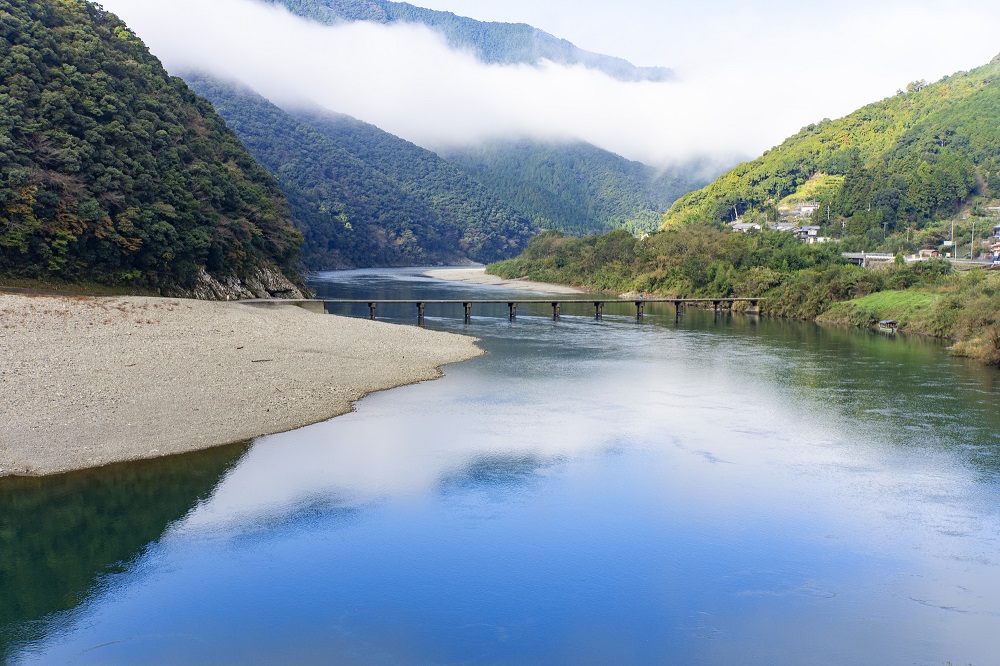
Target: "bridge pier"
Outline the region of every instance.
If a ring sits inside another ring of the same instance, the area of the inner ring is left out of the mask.
[[[471,323],[472,305],[485,304],[508,305],[510,321],[516,320],[518,303],[528,303],[534,307],[546,303],[552,305],[553,320],[560,320],[562,303],[578,304],[590,303],[594,306],[595,320],[603,319],[604,306],[608,303],[622,304],[631,303],[636,307],[636,320],[641,321],[645,314],[645,306],[650,303],[662,303],[673,304],[677,320],[686,312],[687,305],[707,306],[710,302],[717,317],[725,309],[729,309],[736,303],[740,303],[741,312],[752,315],[759,315],[764,298],[753,297],[667,298],[608,299],[602,300],[571,299],[564,301],[555,301],[540,299],[529,299],[518,301],[494,300],[478,300],[466,297],[466,299],[446,300],[426,300],[394,299],[378,300],[356,299],[273,299],[267,300],[249,299],[242,302],[262,307],[292,304],[310,308],[318,312],[329,312],[329,306],[340,305],[360,306],[367,304],[369,309],[368,318],[376,321],[378,307],[382,304],[416,306],[418,323],[424,323],[427,304],[438,305],[462,305],[466,323]]]

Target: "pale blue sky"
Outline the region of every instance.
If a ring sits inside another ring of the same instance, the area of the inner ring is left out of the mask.
[[[782,72],[801,72],[808,76],[810,63],[821,63],[824,70],[839,66],[848,71],[871,68],[885,70],[888,75],[903,76],[902,84],[914,78],[936,79],[951,72],[979,66],[1000,52],[1000,4],[994,0],[918,0],[901,3],[883,0],[840,0],[836,2],[711,0],[692,1],[663,0],[410,0],[412,4],[453,12],[481,20],[529,23],[590,50],[627,58],[637,64],[697,68],[704,62],[718,63],[749,58],[766,62]]]
[[[810,123],[847,114],[862,105],[884,98],[914,79],[938,80],[943,75],[985,64],[1000,51],[1000,2],[976,0],[891,2],[885,0],[824,2],[705,0],[697,3],[643,0],[410,0],[415,4],[481,19],[529,23],[589,50],[626,58],[637,64],[673,67],[680,80],[661,84],[625,84],[579,68],[484,66],[466,53],[450,51],[439,36],[421,28],[362,25],[327,27],[295,18],[282,9],[249,0],[104,0],[103,5],[126,20],[174,73],[195,67],[243,81],[284,106],[309,103],[352,115],[429,148],[507,137],[582,139],[634,159],[661,166],[705,154],[721,160],[755,156]]]

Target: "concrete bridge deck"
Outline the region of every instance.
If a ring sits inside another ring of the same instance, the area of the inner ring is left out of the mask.
[[[602,319],[605,304],[628,304],[636,307],[636,319],[642,319],[647,304],[658,303],[674,304],[678,316],[686,305],[711,305],[716,312],[726,305],[731,308],[734,303],[743,302],[750,304],[747,313],[754,314],[759,312],[760,298],[646,298],[636,299],[600,298],[462,299],[257,299],[241,301],[248,304],[265,306],[287,304],[295,305],[319,312],[326,312],[326,305],[367,305],[369,309],[369,318],[375,321],[379,305],[412,305],[416,306],[418,323],[424,321],[426,305],[462,305],[466,322],[471,321],[473,305],[508,305],[510,320],[516,319],[518,305],[545,304],[552,306],[554,319],[559,319],[563,305],[589,304],[595,308],[595,318]]]

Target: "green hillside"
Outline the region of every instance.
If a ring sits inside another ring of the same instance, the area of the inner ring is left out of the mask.
[[[754,161],[742,164],[706,187],[681,197],[665,216],[662,230],[639,239],[621,230],[577,239],[549,231],[537,236],[520,257],[488,266],[492,274],[582,285],[604,290],[676,297],[761,297],[761,314],[867,327],[889,317],[898,321],[902,330],[954,340],[951,352],[1000,365],[1000,274],[980,268],[954,272],[952,262],[941,260],[904,262],[901,251],[936,245],[946,238],[945,226],[959,211],[975,219],[997,205],[982,205],[1000,196],[1000,57],[982,68],[950,76],[933,85],[915,82],[897,96],[866,107],[842,119],[808,127]],[[806,244],[789,232],[766,229],[736,234],[723,225],[738,216],[745,221],[776,221],[780,207],[808,201],[821,204],[813,220],[833,242]],[[840,252],[859,248],[898,251],[897,261],[873,268],[848,264]],[[984,219],[979,231],[996,221]]]
[[[174,291],[190,291],[208,273],[220,280],[275,273],[275,266],[296,280],[301,235],[291,225],[285,200],[273,179],[256,163],[206,101],[196,96],[180,79],[170,77],[142,43],[118,18],[83,0],[5,0],[0,5],[0,274],[10,277],[88,281]]]
[[[864,107],[842,119],[810,125],[752,162],[743,163],[708,186],[679,199],[663,220],[667,227],[703,221],[720,223],[732,221],[737,214],[744,219],[776,219],[778,201],[795,193],[818,174],[843,177],[822,179],[827,185],[816,194],[823,211],[820,222],[826,225],[828,203],[830,223],[825,233],[843,238],[849,247],[871,249],[881,246],[902,250],[908,248],[892,244],[894,232],[898,242],[909,228],[915,238],[929,245],[944,238],[918,232],[934,227],[934,221],[954,215],[972,196],[1000,194],[1000,56],[984,67],[951,75],[932,85],[916,81],[895,96]]]
[[[485,262],[512,256],[524,248],[533,231],[530,222],[462,171],[431,152],[350,117],[322,112],[289,114],[252,91],[193,74],[186,77],[192,88],[209,98],[255,157],[276,177],[290,203],[296,223],[305,237],[303,251],[305,266],[314,270],[377,265],[415,265],[456,262],[470,259]]]
[[[525,140],[516,142],[496,142],[482,146],[451,150],[441,154],[447,159],[461,166],[516,208],[533,219],[537,226],[577,234],[596,233],[621,228],[636,232],[656,230],[665,209],[680,196],[705,182],[674,171],[660,172],[650,166],[629,160],[586,143],[546,143]]]
[[[589,52],[529,25],[497,22],[483,22],[446,12],[422,8],[406,3],[383,0],[264,0],[286,7],[295,14],[328,24],[352,21],[366,21],[386,24],[393,23],[412,23],[424,25],[442,33],[452,47],[471,51],[483,62],[491,64],[538,64],[542,59],[565,65],[581,65],[601,71],[621,81],[666,81],[675,78],[671,69],[660,67],[638,67],[623,59]]]

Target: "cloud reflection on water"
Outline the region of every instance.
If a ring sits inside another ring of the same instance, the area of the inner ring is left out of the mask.
[[[752,652],[759,662],[780,664],[882,661],[981,661],[999,627],[997,486],[971,458],[959,431],[984,435],[999,424],[963,389],[962,412],[933,418],[937,395],[980,385],[939,353],[852,332],[693,313],[679,325],[657,314],[641,325],[616,314],[600,324],[574,315],[556,323],[535,313],[514,323],[482,316],[469,330],[483,338],[489,355],[447,369],[443,379],[367,397],[353,414],[287,434],[261,439],[207,498],[118,579],[114,594],[94,595],[74,625],[38,653],[50,659],[164,627],[165,636],[212,636],[210,649],[177,640],[165,648],[169,657],[253,655],[261,661],[343,654],[360,661],[463,662],[484,654],[494,661],[573,661],[573,655],[606,654],[635,662],[738,663]],[[973,430],[952,431],[972,415],[981,416]],[[443,319],[433,325],[468,330]]]

